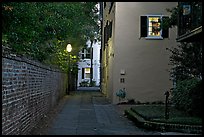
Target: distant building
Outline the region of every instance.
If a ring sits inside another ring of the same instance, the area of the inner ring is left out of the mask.
[[[88,86],[90,85],[91,71],[91,57],[93,57],[92,59],[93,77],[92,81],[96,84],[93,85],[98,86],[100,85],[100,53],[101,43],[99,42],[94,42],[92,46],[93,52],[91,49],[91,43],[89,40],[87,43],[87,48],[83,48],[79,53],[81,59],[80,60],[78,63],[78,69],[79,67],[78,74],[78,79],[77,86]]]
[[[119,102],[116,92],[120,89],[126,88],[126,99],[133,99],[136,101],[144,102],[163,101],[165,100],[164,92],[172,87],[172,83],[169,72],[170,68],[169,62],[170,52],[165,48],[177,46],[176,38],[177,38],[177,28],[165,29],[161,29],[161,23],[163,18],[167,18],[170,14],[166,9],[176,7],[178,2],[104,2],[101,4],[102,20],[102,42],[101,73],[102,77],[101,82],[101,90],[114,104]]]

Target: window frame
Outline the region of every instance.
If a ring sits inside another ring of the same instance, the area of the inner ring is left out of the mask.
[[[148,18],[160,18],[158,19],[162,20],[162,15],[147,15],[147,37],[144,38],[149,39],[163,39],[162,34],[162,29],[159,31],[157,32],[160,32],[160,35],[158,36],[149,35],[150,31],[150,26],[149,25],[150,19]],[[151,28],[153,28],[152,25]],[[160,26],[161,28],[161,23]]]
[[[89,47],[87,50],[87,48],[83,48],[81,52],[81,59],[91,59],[91,55]]]
[[[85,80],[90,79],[91,73],[91,68],[87,67],[83,67],[85,68],[82,68],[82,79]],[[88,68],[88,73],[87,71]]]
[[[85,74],[84,78],[86,79],[90,79],[91,73],[91,68],[86,68],[88,67],[84,68],[84,76]],[[89,72],[86,71],[89,70]]]
[[[152,17],[159,17],[162,23],[162,19],[165,17],[169,17],[168,15],[154,14],[148,14],[146,15],[141,15],[140,18],[140,37],[145,37],[143,38],[148,39],[163,40],[164,38],[168,38],[169,36],[169,34],[165,34],[168,35],[164,37],[163,32],[164,34],[165,29],[161,29],[160,32],[160,36],[155,36],[149,35],[149,18]],[[146,19],[145,23],[146,23],[146,25],[141,23],[143,22],[142,21],[144,21],[144,20],[145,19]],[[169,33],[169,29],[168,31],[165,33]],[[143,30],[147,32],[142,32]],[[143,20],[142,19],[142,17],[144,17],[146,18],[143,18]],[[144,36],[145,35],[147,36]]]

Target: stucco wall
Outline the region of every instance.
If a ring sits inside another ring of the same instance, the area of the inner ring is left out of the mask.
[[[172,81],[169,80],[170,78],[169,70],[171,66],[169,66],[169,60],[170,52],[166,50],[167,46],[169,48],[177,45],[176,41],[177,33],[176,27],[169,30],[169,38],[165,38],[162,40],[153,40],[142,38],[140,38],[140,16],[145,15],[170,15],[170,13],[166,11],[166,8],[176,7],[177,3],[175,2],[115,2],[112,9],[109,14],[110,2],[106,2],[106,7],[103,13],[103,29],[107,21],[113,21],[112,32],[112,36],[109,40],[107,45],[104,47],[104,37],[102,37],[102,72],[103,76],[102,81],[102,91],[111,99],[113,103],[118,103],[118,99],[116,96],[115,92],[122,88],[126,88],[127,94],[126,99],[134,99],[141,102],[164,101],[164,91],[169,90],[172,86]],[[120,78],[125,78],[125,83],[120,83]],[[120,72],[124,70],[126,75],[121,75]],[[104,29],[103,32],[104,35]]]
[[[113,68],[114,64],[113,61],[114,51],[114,35],[109,39],[107,44],[108,45],[104,46],[104,28],[102,31],[103,34],[102,39],[102,59],[102,78],[101,83],[102,91],[111,101],[113,97],[113,93],[112,92],[114,88],[113,81],[114,81]],[[111,5],[110,2],[106,2],[106,7],[104,11],[103,9],[103,28],[105,27],[106,23],[112,21],[113,24],[112,29],[112,34],[114,34],[114,30],[115,16],[115,5],[113,5],[112,9],[109,15],[109,9]]]
[[[127,91],[127,99],[134,98],[136,101],[145,102],[164,100],[164,91],[169,90],[172,86],[172,81],[169,80],[170,76],[168,70],[170,69],[169,62],[169,58],[170,52],[165,49],[177,45],[176,40],[176,28],[169,29],[169,37],[162,40],[148,40],[144,38],[140,38],[140,16],[149,14],[170,15],[166,12],[166,8],[170,8],[175,6],[178,4],[175,2],[116,2],[115,27],[114,60],[114,65],[113,72],[114,78],[113,103],[117,103],[118,100],[114,92],[121,88],[125,87]],[[120,83],[120,79],[121,77],[125,78],[125,83]],[[121,76],[120,73],[121,70],[125,70],[126,74]]]

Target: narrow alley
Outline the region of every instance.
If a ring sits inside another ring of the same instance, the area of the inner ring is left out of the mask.
[[[2,135],[198,135],[202,133],[202,72],[202,1],[169,2],[99,2],[2,2]]]
[[[158,135],[161,133],[157,132],[145,131],[145,130],[137,128],[132,122],[125,117],[123,116],[123,112],[119,110],[118,106],[110,103],[108,101],[99,91],[95,91],[91,90],[93,91],[76,91],[71,95],[72,97],[68,99],[61,111],[57,116],[48,132],[49,135]]]

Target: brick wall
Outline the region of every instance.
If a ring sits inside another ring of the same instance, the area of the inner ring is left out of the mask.
[[[67,80],[66,74],[61,72],[57,69],[46,66],[40,63],[23,57],[19,57],[15,55],[13,56],[10,54],[2,54],[2,135],[22,134],[20,135],[28,134],[41,118],[53,108],[60,99],[60,98],[66,94]]]

